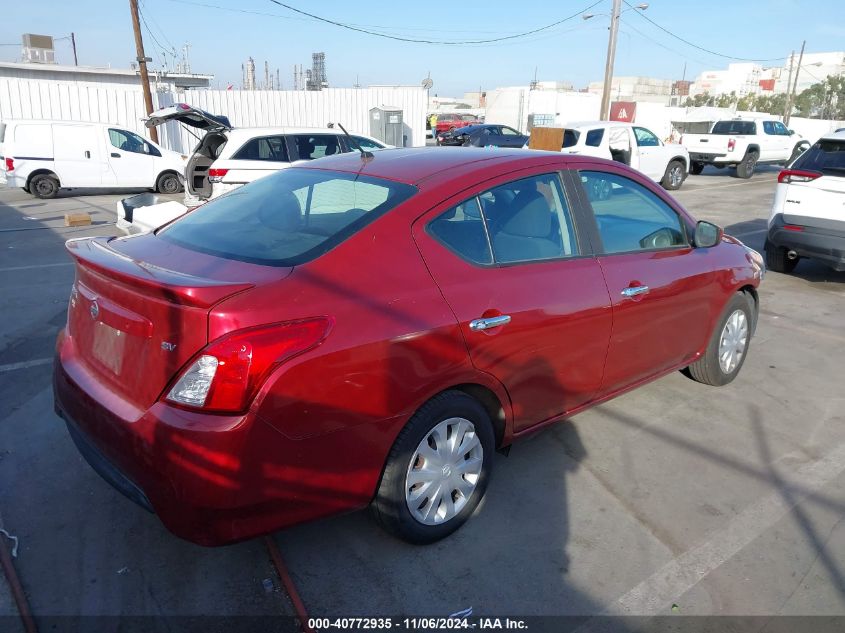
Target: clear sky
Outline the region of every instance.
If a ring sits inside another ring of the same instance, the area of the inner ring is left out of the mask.
[[[603,77],[611,0],[602,0],[588,11],[596,16],[584,21],[579,14],[595,0],[514,0],[406,2],[383,0],[285,0],[289,5],[335,21],[411,39],[468,40],[500,38],[541,27],[576,14],[575,18],[528,36],[495,43],[451,45],[402,42],[356,32],[299,15],[268,0],[141,0],[143,38],[154,67],[161,67],[163,49],[189,42],[192,71],[215,74],[215,85],[241,84],[241,64],[252,55],[261,82],[265,59],[273,70],[279,68],[283,86],[291,89],[293,64],[311,65],[311,52],[325,51],[328,80],[332,86],[380,84],[417,84],[430,73],[434,83],[432,94],[459,96],[465,91],[526,84],[537,74],[539,80],[571,81],[578,88]],[[712,51],[739,58],[767,59],[785,57],[806,38],[808,53],[845,50],[845,0],[652,0],[644,14],[673,34]],[[80,64],[127,67],[135,55],[128,0],[41,0],[26,3],[6,1],[0,28],[0,59],[10,61],[18,58],[20,35],[26,32],[63,36],[75,31]],[[703,70],[724,68],[731,60],[686,45],[630,10],[622,15],[615,74],[680,79],[686,62],[686,79],[692,79]],[[56,42],[58,62],[73,63],[69,40]],[[775,59],[761,63],[766,67],[784,63]]]

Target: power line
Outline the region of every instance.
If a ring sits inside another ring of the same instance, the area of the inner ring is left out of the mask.
[[[711,64],[690,56],[670,47],[652,38],[632,25],[629,21],[620,17],[620,21],[624,23],[626,27],[631,29],[645,39],[662,48],[679,56],[683,59],[688,61],[692,61],[702,65],[702,66],[706,67]]]
[[[172,43],[167,36],[166,32],[160,26],[157,22],[152,14],[150,14],[150,20],[162,36],[165,41],[174,51],[176,47]],[[144,9],[147,8],[145,3],[142,3]]]
[[[703,47],[693,43],[683,38],[652,20],[641,11],[635,11],[639,16],[672,37],[692,47],[712,55],[737,61],[754,62],[780,61],[787,58],[781,57],[762,59],[741,58],[720,53]],[[624,0],[625,4],[632,8],[636,8],[627,1],[629,0]]]
[[[144,25],[147,31],[152,38],[162,51],[166,50],[165,46],[161,44],[152,31],[147,23],[146,19],[143,13],[139,7],[139,14]]]
[[[601,4],[603,0],[599,0],[592,4],[567,17],[547,25],[524,32],[496,38],[473,40],[433,40],[407,37],[392,35],[354,26],[350,24],[340,22],[303,11],[277,0],[270,1],[289,10],[315,20],[327,23],[341,28],[388,39],[406,42],[439,45],[454,45],[483,44],[510,40],[534,34],[552,28],[581,15],[597,5]]]

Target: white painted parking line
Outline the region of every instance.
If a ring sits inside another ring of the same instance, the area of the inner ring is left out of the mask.
[[[692,189],[687,188],[679,190],[678,193],[707,192],[717,189],[732,187],[753,185],[756,184],[767,184],[771,185],[777,181],[774,179],[767,179],[763,180],[758,180],[743,182],[709,186],[703,184],[697,187],[695,182],[689,184],[696,187]]]
[[[657,615],[666,612],[669,607],[710,573],[734,556],[781,520],[794,506],[790,496],[776,491],[742,511],[722,529],[716,532],[707,542],[684,553],[672,560],[606,608],[607,614],[622,615]],[[845,444],[841,444],[821,459],[803,466],[792,476],[784,477],[798,502],[805,492],[817,491],[845,472]],[[588,622],[578,630],[589,631],[591,626]]]
[[[12,267],[0,268],[0,273],[5,272],[9,272],[16,271],[37,269],[44,268],[59,267],[68,266],[72,266],[75,264],[72,262],[62,262],[56,263],[35,265]]]
[[[43,358],[15,363],[0,365],[0,373],[19,370],[53,363],[53,358]]]

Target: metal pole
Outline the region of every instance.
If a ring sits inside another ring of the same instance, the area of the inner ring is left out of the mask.
[[[601,120],[609,120],[610,101],[613,71],[615,57],[619,18],[621,11],[621,0],[613,0],[609,38],[601,106],[601,112],[600,116]]]
[[[139,66],[142,87],[147,115],[151,114],[153,110],[152,100],[147,69],[147,59],[144,52],[142,36],[140,26],[137,0],[129,0],[130,10],[132,18],[135,41],[136,45],[137,59]],[[149,128],[151,139],[158,144],[158,136],[156,127]]]
[[[784,125],[789,125],[793,103],[796,96],[797,86],[799,76],[801,68],[806,41],[803,41],[795,74],[793,81],[793,84],[789,99],[787,112],[785,118]]]
[[[74,59],[74,66],[78,66],[77,50],[76,45],[75,39],[75,35],[72,31],[71,36],[71,40]]]
[[[783,116],[784,122],[788,122],[788,115],[791,105],[790,99],[792,78],[794,61],[794,49],[790,56],[790,60],[788,78],[786,86],[787,90],[786,91],[787,97],[786,102],[784,108]]]

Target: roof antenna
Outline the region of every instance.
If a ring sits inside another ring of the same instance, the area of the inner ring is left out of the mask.
[[[351,144],[361,152],[361,160],[368,161],[374,158],[374,156],[371,152],[365,151],[357,140],[349,134],[342,124],[337,123],[337,125],[344,133]]]

